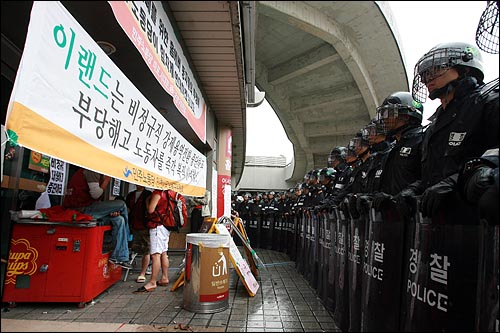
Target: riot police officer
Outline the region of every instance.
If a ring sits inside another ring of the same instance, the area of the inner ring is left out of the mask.
[[[457,221],[468,221],[474,223],[476,214],[466,205],[460,205],[462,201],[455,190],[459,167],[465,162],[474,157],[482,155],[486,150],[498,147],[499,129],[499,100],[498,87],[483,92],[484,77],[481,53],[477,47],[468,43],[457,42],[439,44],[422,56],[415,66],[412,95],[417,102],[425,102],[427,95],[432,99],[440,98],[441,104],[431,118],[432,122],[426,131],[422,145],[422,180],[411,185],[405,195],[415,195],[422,194],[420,209],[424,216],[433,216],[444,206],[450,219]],[[458,206],[462,209],[452,209]]]
[[[332,167],[336,172],[333,188],[333,196],[334,196],[347,185],[350,178],[350,174],[352,170],[351,166],[346,162],[347,154],[347,148],[339,146],[332,149],[328,158],[327,165],[328,167]]]
[[[422,120],[423,108],[422,104],[414,100],[411,93],[400,91],[390,94],[377,109],[377,119],[383,123],[386,131],[386,135],[389,141],[395,140],[395,145],[389,154],[382,173],[380,177],[380,187],[374,197],[374,206],[378,211],[382,204],[397,194],[403,189],[414,182],[421,179],[421,147],[424,131],[424,129],[421,124]]]

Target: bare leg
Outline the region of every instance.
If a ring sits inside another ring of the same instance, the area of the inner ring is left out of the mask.
[[[150,280],[143,286],[148,289],[151,288],[156,288],[156,283],[161,266],[160,257],[161,257],[160,253],[155,253],[151,255],[152,265],[152,273],[150,277]]]
[[[148,252],[147,254],[143,254],[142,259],[141,267],[141,271],[139,275],[140,276],[145,276],[147,268],[149,264],[150,260],[150,255]]]
[[[161,268],[162,272],[160,282],[163,283],[169,283],[168,273],[169,265],[169,261],[168,257],[167,252],[163,252],[161,255]]]

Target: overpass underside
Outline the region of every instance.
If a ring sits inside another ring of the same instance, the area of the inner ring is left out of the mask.
[[[289,181],[300,182],[307,171],[326,166],[328,154],[334,146],[344,146],[375,114],[375,109],[387,95],[394,91],[408,91],[408,82],[397,33],[392,23],[391,13],[384,2],[290,1],[259,1],[257,6],[256,61],[256,86],[266,93],[266,97],[281,121],[288,136],[294,147],[295,168]]]

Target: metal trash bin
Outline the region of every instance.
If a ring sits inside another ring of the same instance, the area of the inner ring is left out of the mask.
[[[197,313],[214,313],[226,310],[229,306],[229,265],[230,261],[229,250],[230,240],[229,235],[200,233],[190,233],[186,235],[186,261],[184,279],[184,297],[183,308],[189,311]]]

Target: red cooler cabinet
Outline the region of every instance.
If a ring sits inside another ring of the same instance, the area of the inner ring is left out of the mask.
[[[80,308],[121,279],[122,273],[121,267],[108,262],[112,246],[110,225],[101,225],[95,221],[72,223],[74,222],[60,222],[40,221],[28,219],[19,219],[13,225],[11,242],[3,292],[3,302],[8,302],[10,307],[14,307],[17,302],[76,302]]]

